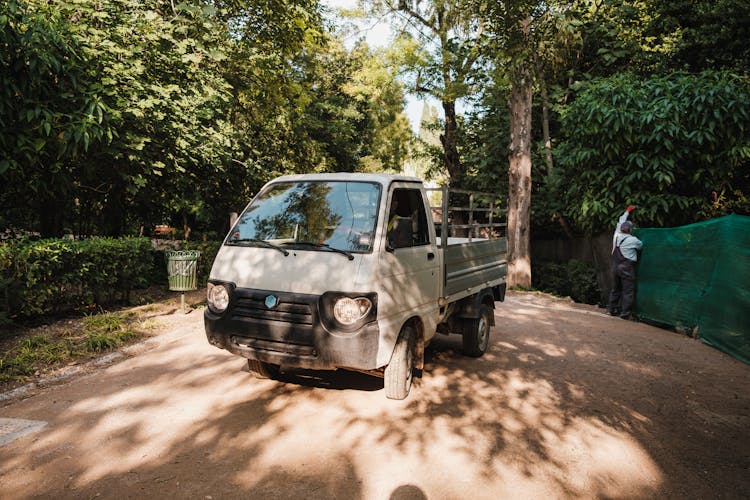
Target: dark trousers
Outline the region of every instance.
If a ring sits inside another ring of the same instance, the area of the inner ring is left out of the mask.
[[[619,313],[620,317],[627,318],[630,316],[634,301],[636,276],[634,265],[629,262],[624,262],[613,265],[613,279],[614,285],[610,292],[609,305],[608,309],[610,314],[615,315]]]

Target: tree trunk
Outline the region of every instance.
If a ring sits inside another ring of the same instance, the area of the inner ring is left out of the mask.
[[[462,179],[463,171],[457,148],[457,124],[455,106],[455,101],[451,100],[442,102],[445,116],[445,121],[444,134],[440,137],[443,148],[445,165],[448,171],[451,186],[458,187]]]
[[[539,71],[539,80],[542,102],[542,115],[543,137],[545,152],[545,157],[547,169],[547,175],[551,175],[553,168],[553,161],[551,143],[549,112],[549,104],[546,83],[543,72]]]
[[[525,62],[520,61],[513,74],[510,103],[509,198],[508,205],[508,286],[520,286],[529,288],[531,284],[530,233],[531,177],[531,132],[532,86],[531,72]]]

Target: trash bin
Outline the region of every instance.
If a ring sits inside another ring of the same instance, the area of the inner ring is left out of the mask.
[[[196,251],[166,251],[169,290],[174,291],[192,291],[197,289],[197,265],[200,252]]]

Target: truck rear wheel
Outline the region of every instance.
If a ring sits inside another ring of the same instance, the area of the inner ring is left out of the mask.
[[[414,363],[414,352],[415,332],[411,326],[405,326],[402,330],[395,346],[390,363],[386,366],[384,376],[384,385],[386,393],[386,397],[390,399],[403,400],[408,396],[412,382]]]
[[[463,347],[462,351],[464,355],[472,357],[481,357],[488,349],[490,332],[493,316],[492,310],[487,304],[481,304],[479,312],[479,317],[474,319],[468,319],[464,320],[463,329]]]
[[[281,371],[279,365],[264,362],[252,359],[248,359],[248,369],[256,378],[263,379],[277,379]]]

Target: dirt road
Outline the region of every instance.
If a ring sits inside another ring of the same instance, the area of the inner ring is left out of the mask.
[[[514,293],[496,307],[491,352],[476,361],[459,355],[459,337],[442,337],[432,346],[424,375],[405,402],[385,399],[381,380],[347,372],[289,374],[285,382],[255,380],[243,370],[242,360],[206,344],[200,311],[163,317],[168,327],[156,343],[137,354],[91,374],[76,376],[59,385],[40,389],[25,399],[1,403],[0,416],[46,422],[44,427],[0,447],[0,497],[141,498],[232,498],[473,499],[569,497],[590,498],[746,498],[750,489],[750,367],[690,338],[649,326],[608,317],[589,307],[576,306],[541,295]]]

